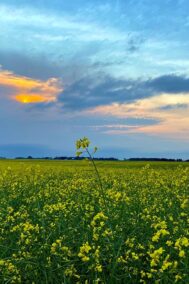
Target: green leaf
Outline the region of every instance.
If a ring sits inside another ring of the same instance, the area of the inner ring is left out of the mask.
[[[96,153],[98,149],[95,145],[93,153]]]
[[[82,155],[83,152],[78,152],[80,151],[76,152],[76,156],[79,157],[81,155]]]

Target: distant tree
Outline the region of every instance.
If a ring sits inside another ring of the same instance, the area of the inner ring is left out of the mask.
[[[32,156],[28,156],[27,159],[33,159],[33,157]]]

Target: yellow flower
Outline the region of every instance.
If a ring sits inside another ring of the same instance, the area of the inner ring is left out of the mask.
[[[170,246],[174,243],[173,242],[169,240],[165,243],[169,246]]]
[[[165,270],[171,266],[172,266],[172,263],[167,261],[164,261],[162,267],[163,272]]]
[[[5,261],[4,260],[0,260],[0,266],[4,265]]]
[[[81,254],[78,254],[78,256],[80,256],[83,262],[87,262],[91,259],[89,257]]]
[[[157,234],[153,236],[152,239],[153,242],[158,242],[159,240],[159,234]]]
[[[184,250],[181,250],[179,253],[179,257],[184,258],[185,257],[185,253]]]
[[[140,259],[139,258],[137,254],[133,252],[131,254],[133,259],[136,260]]]
[[[148,271],[146,274],[149,279],[153,278],[152,277],[152,273],[148,273]]]
[[[188,238],[184,237],[181,239],[181,242],[182,246],[187,247],[189,246],[189,242]]]
[[[182,278],[178,273],[175,277],[176,282],[182,279]]]
[[[82,261],[86,262],[90,260],[88,259],[90,259],[88,255],[87,255],[91,250],[92,249],[88,242],[87,242],[80,247],[80,251],[79,251],[78,255],[82,260]]]
[[[142,270],[140,273],[142,278],[144,278],[146,275],[146,273]]]
[[[153,259],[152,259],[150,263],[151,267],[153,267],[157,265],[156,261]]]
[[[98,272],[102,272],[102,265],[98,264],[95,266],[95,270]]]
[[[188,207],[189,207],[189,199],[184,199],[182,205],[181,203],[181,208],[184,209]]]

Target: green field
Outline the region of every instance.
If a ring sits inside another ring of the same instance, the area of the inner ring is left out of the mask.
[[[0,160],[0,283],[79,283],[189,283],[189,163],[165,162],[96,162],[101,178],[102,188],[92,166],[89,161],[63,161],[25,160]]]

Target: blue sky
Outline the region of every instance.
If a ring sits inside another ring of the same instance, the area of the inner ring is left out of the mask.
[[[189,6],[188,0],[161,0],[157,1],[143,0],[120,0],[110,1],[88,0],[66,1],[58,0],[50,1],[35,0],[31,1],[21,0],[0,0],[0,123],[1,129],[0,156],[19,156],[74,155],[74,141],[83,136],[87,136],[100,148],[99,156],[131,157],[136,156],[155,157],[169,157],[188,158],[189,154],[188,140],[189,136]]]

